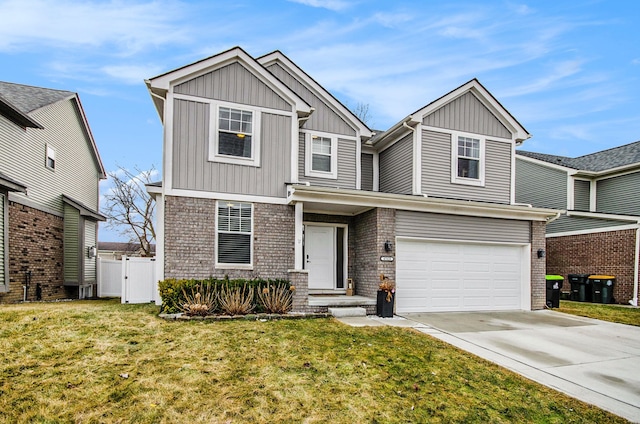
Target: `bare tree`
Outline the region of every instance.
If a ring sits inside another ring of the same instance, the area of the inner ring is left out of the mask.
[[[104,196],[104,205],[102,209],[104,214],[108,218],[107,225],[111,228],[118,228],[121,234],[129,237],[131,241],[139,242],[143,256],[151,256],[151,245],[155,238],[155,230],[153,224],[155,212],[155,202],[146,190],[145,185],[152,182],[152,178],[158,173],[153,165],[150,170],[143,171],[136,167],[134,173],[120,166],[118,171],[107,173],[112,185]]]
[[[365,103],[360,102],[353,108],[352,112],[366,125],[368,125],[370,120],[371,120],[371,115],[369,111],[369,104],[365,104]]]

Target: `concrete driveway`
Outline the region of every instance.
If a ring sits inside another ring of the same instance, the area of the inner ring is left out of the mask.
[[[377,319],[390,325],[410,326],[469,352],[505,367],[530,379],[616,414],[634,422],[640,422],[640,327],[635,327],[572,316],[548,310],[528,312],[520,311],[476,313],[422,313],[404,314],[401,318]]]

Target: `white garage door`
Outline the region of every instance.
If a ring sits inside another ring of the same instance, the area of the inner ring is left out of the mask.
[[[396,312],[484,311],[489,310],[506,310],[523,309],[529,298],[522,288],[528,280],[524,281],[525,270],[528,278],[525,256],[527,251],[523,246],[496,244],[475,244],[460,242],[441,242],[418,240],[397,240],[396,284]]]

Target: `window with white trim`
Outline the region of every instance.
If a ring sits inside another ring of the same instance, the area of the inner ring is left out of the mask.
[[[233,265],[252,265],[252,235],[253,223],[252,204],[227,201],[219,201],[217,207],[217,215],[216,220],[217,224],[216,245],[217,243],[216,264]]]
[[[229,105],[212,104],[212,110],[209,160],[213,161],[253,166],[259,166],[260,149],[259,138],[259,121],[260,115],[259,111],[246,108],[233,107]]]
[[[453,155],[452,160],[452,182],[457,183],[473,185],[484,185],[484,140],[479,138],[459,135],[454,135],[454,142],[452,148]]]
[[[55,149],[51,146],[47,144],[46,147],[46,167],[52,170],[55,170],[56,160],[56,153]]]
[[[306,151],[305,175],[310,176],[335,179],[337,178],[337,139],[326,135],[310,134],[307,137],[307,142],[305,147]]]

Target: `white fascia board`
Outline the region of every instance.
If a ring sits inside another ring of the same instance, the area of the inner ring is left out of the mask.
[[[551,238],[580,235],[593,234],[618,231],[638,229],[640,228],[638,224],[628,224],[624,225],[607,227],[602,227],[594,229],[590,229],[570,231],[565,232],[551,233],[546,234],[544,238]]]
[[[369,207],[380,207],[393,209],[459,215],[534,221],[545,221],[557,217],[562,211],[550,209],[532,208],[522,206],[491,204],[487,203],[428,198],[423,197],[374,192],[301,186],[289,186],[288,203],[303,202],[328,203],[327,204]]]
[[[573,168],[568,167],[551,163],[537,159],[522,155],[517,154],[517,149],[516,152],[516,159],[521,160],[543,166],[553,169],[559,170],[565,172],[569,175],[576,175],[579,171]]]
[[[640,223],[640,216],[634,216],[611,214],[594,212],[572,211],[567,211],[567,216],[573,216],[591,218],[600,219],[621,221],[626,222],[631,222]]]
[[[334,111],[349,123],[361,137],[367,139],[373,137],[373,132],[352,112],[340,102],[327,90],[318,83],[296,64],[280,51],[275,51],[257,59],[258,62],[265,68],[275,63],[282,65],[284,69],[296,77],[297,80],[303,82],[306,87],[317,96],[331,106]]]
[[[637,163],[633,164],[610,169],[597,173],[595,180],[597,181],[621,176],[635,173],[640,172],[640,165]]]
[[[278,204],[285,205],[289,203],[287,199],[278,197],[262,196],[239,194],[216,192],[203,191],[179,189],[172,189],[167,188],[163,191],[165,196],[188,197],[196,198],[233,201],[242,202],[255,203]]]
[[[416,120],[411,114],[403,119],[392,126],[391,128],[384,132],[382,136],[374,142],[373,146],[379,153],[386,149],[405,136],[411,129],[406,128],[405,123],[410,126],[414,126],[421,123],[422,121]]]
[[[291,103],[300,115],[308,115],[312,112],[312,108],[301,98],[262,66],[253,58],[240,48],[236,47],[216,55],[150,79],[148,86],[152,89],[160,89],[169,91],[176,85],[235,62],[240,62],[252,72],[259,77],[270,86],[273,90]]]

